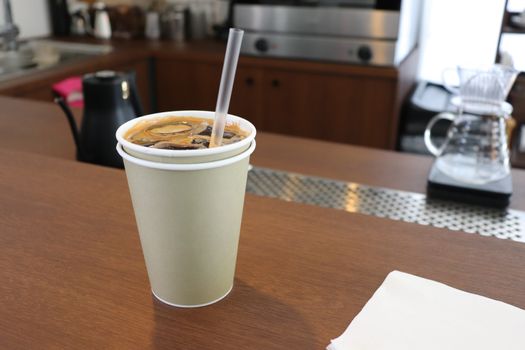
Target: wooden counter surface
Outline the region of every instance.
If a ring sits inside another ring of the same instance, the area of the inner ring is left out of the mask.
[[[110,41],[90,39],[55,38],[59,41],[68,41],[112,45],[114,49],[111,53],[80,59],[24,76],[0,82],[0,94],[19,92],[32,88],[27,84],[35,84],[42,80],[46,82],[67,76],[87,66],[92,70],[100,69],[108,64],[120,65],[149,58],[176,58],[184,60],[219,63],[223,61],[225,50],[225,43],[213,40],[193,41],[185,43],[179,43],[168,41],[129,40],[114,40]],[[322,73],[347,74],[375,77],[397,77],[397,70],[391,67],[365,67],[357,65],[303,61],[252,57],[243,55],[240,59],[241,64],[245,63],[255,67],[259,66],[289,69],[305,69]]]
[[[180,309],[167,306],[155,300],[150,292],[124,171],[72,161],[75,153],[66,121],[57,107],[51,104],[0,97],[0,281],[0,349],[98,349],[102,348],[151,349],[321,349],[343,332],[390,271],[399,270],[446,283],[452,286],[525,308],[525,244],[340,211],[247,195],[242,228],[234,290],[225,300],[211,306],[197,309]],[[430,159],[415,156],[261,133],[257,136],[258,146],[252,161],[257,165],[369,184],[422,192]],[[523,193],[525,173],[516,170],[514,207],[524,209]]]
[[[259,166],[279,169],[311,175],[376,186],[386,187],[415,192],[424,193],[426,186],[426,178],[432,162],[431,157],[413,155],[300,138],[290,137],[268,133],[257,133],[257,149],[252,158],[252,164]],[[58,106],[53,104],[6,97],[0,97],[0,147],[73,160],[76,153],[73,141],[66,118]],[[513,170],[514,192],[511,202],[511,208],[525,210],[525,170]]]
[[[136,349],[323,349],[331,339],[340,335],[391,270],[399,270],[429,278],[525,308],[525,270],[521,267],[525,257],[525,244],[326,209],[247,195],[246,199],[234,290],[225,300],[211,306],[197,309],[180,309],[163,305],[151,296],[124,172],[67,160],[8,150],[0,150],[0,195],[0,349],[90,349],[111,348]]]

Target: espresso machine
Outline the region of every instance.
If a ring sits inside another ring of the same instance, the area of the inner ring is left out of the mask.
[[[398,66],[417,44],[421,4],[421,0],[267,0],[240,0],[231,2],[230,20],[232,26],[246,30],[241,52],[248,55],[270,57],[316,60],[383,66]]]

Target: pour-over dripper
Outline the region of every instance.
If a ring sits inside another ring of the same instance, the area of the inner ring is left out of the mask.
[[[458,67],[454,69],[456,72],[459,83],[459,87],[455,87],[450,84],[449,74],[450,69],[444,72],[443,79],[445,87],[459,97],[465,103],[476,103],[499,104],[505,101],[510,91],[519,72],[512,67],[499,64],[496,64],[484,67]]]

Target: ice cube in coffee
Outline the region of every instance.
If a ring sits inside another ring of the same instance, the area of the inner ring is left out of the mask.
[[[194,117],[172,116],[140,121],[125,134],[125,139],[135,144],[152,148],[174,150],[191,150],[208,148],[210,143],[213,121],[212,119]],[[231,144],[240,141],[248,136],[248,132],[242,129],[236,124],[226,124],[222,142],[223,145]]]

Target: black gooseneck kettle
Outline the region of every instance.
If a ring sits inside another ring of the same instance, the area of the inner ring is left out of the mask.
[[[82,83],[84,102],[84,107],[81,131],[79,130],[69,107],[62,97],[56,97],[55,102],[60,105],[67,117],[77,149],[77,160],[112,167],[123,168],[122,158],[117,153],[115,149],[115,132],[120,125],[134,118],[143,114],[141,103],[137,91],[134,73],[126,73],[110,71],[101,71],[84,75]]]

